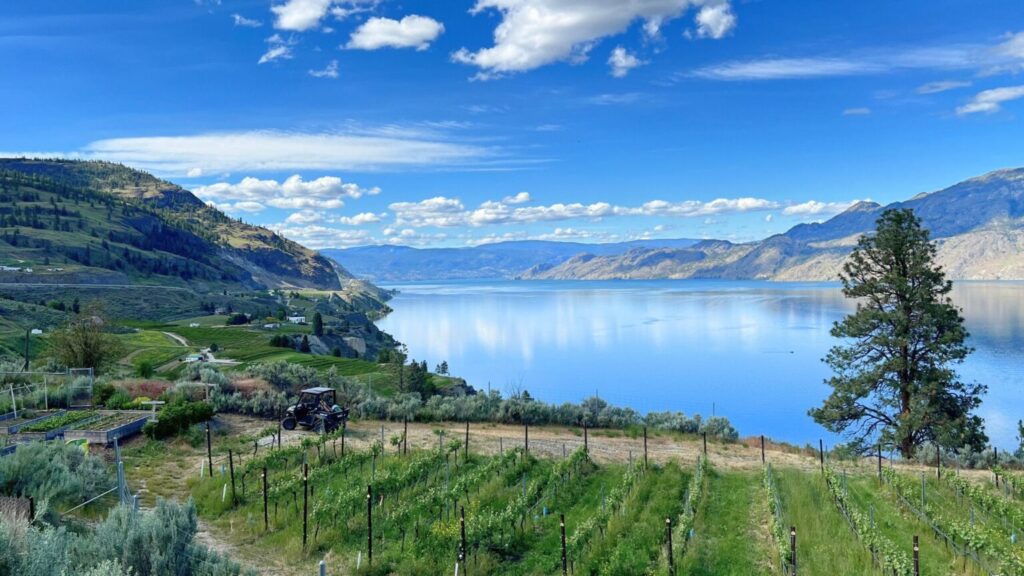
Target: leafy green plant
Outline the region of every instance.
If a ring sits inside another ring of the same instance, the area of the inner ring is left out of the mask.
[[[21,428],[21,432],[49,432],[55,430],[95,417],[99,414],[94,411],[70,411]]]

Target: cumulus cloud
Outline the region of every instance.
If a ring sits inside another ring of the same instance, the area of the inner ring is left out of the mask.
[[[401,20],[378,17],[370,18],[352,33],[346,47],[350,49],[375,50],[382,48],[414,48],[421,51],[427,49],[430,45],[444,30],[443,24],[429,17],[417,15],[404,16]]]
[[[365,195],[374,195],[380,192],[379,187],[364,188],[352,183],[344,182],[339,177],[325,176],[307,182],[299,175],[294,175],[281,182],[270,179],[263,180],[255,177],[247,177],[234,184],[223,182],[197,187],[192,191],[202,199],[212,201],[244,201],[259,202],[276,208],[302,210],[296,218],[312,218],[312,209],[338,209],[345,205],[344,198],[358,199]]]
[[[720,39],[724,37],[732,31],[736,24],[736,17],[728,3],[721,3],[719,4],[703,6],[698,12],[695,18],[697,26],[697,33],[699,37],[716,39]]]
[[[442,133],[392,127],[378,129],[354,130],[347,133],[304,133],[269,131],[225,132],[192,135],[115,138],[92,142],[74,155],[79,157],[96,158],[119,162],[164,175],[182,175],[197,168],[209,173],[270,171],[277,170],[360,170],[405,169],[414,167],[465,165],[484,161],[497,154],[496,150],[451,141]]]
[[[274,27],[283,30],[301,32],[317,27],[326,15],[332,3],[332,0],[287,0],[284,4],[272,5],[271,10],[276,16]]]
[[[611,53],[608,60],[608,64],[611,70],[612,77],[620,78],[624,77],[633,69],[645,63],[621,46],[617,46]]]
[[[414,228],[427,227],[475,227],[582,219],[597,220],[609,217],[634,216],[691,217],[778,209],[783,205],[774,201],[756,198],[717,199],[710,201],[691,201],[671,202],[663,200],[653,200],[638,206],[619,206],[607,202],[581,203],[558,203],[549,205],[521,206],[522,202],[516,202],[524,193],[498,201],[486,201],[474,209],[467,209],[460,200],[440,196],[417,202],[403,202],[393,203],[388,207],[395,214],[395,225]]]
[[[920,86],[916,90],[917,93],[922,95],[938,93],[960,88],[968,87],[973,84],[969,81],[961,81],[946,80],[942,81],[930,82]]]
[[[861,201],[857,200],[846,202],[823,202],[811,200],[805,202],[788,206],[783,209],[783,214],[791,216],[809,216],[839,214]]]
[[[729,6],[720,0],[632,0],[626,3],[619,0],[478,0],[470,12],[475,15],[493,9],[501,15],[501,21],[494,31],[494,45],[474,51],[464,47],[452,55],[454,61],[478,67],[482,71],[476,76],[481,79],[491,78],[505,74],[526,71],[559,61],[584,61],[590,49],[601,39],[622,33],[635,21],[643,21],[646,33],[656,35],[663,23],[679,17],[689,8],[695,6]]]
[[[234,25],[238,27],[242,27],[257,28],[262,26],[262,24],[259,20],[247,18],[239,14],[236,13],[231,15],[233,20]]]
[[[341,229],[315,224],[307,224],[297,225],[286,223],[266,226],[270,229],[287,238],[313,249],[336,248],[363,245],[374,243],[372,235],[364,229]]]
[[[956,109],[957,114],[962,116],[977,113],[993,113],[1002,109],[1002,104],[1006,102],[1016,100],[1024,97],[1024,85],[1002,87],[983,91],[977,94],[967,103],[961,106]]]
[[[512,196],[508,196],[502,199],[502,203],[512,205],[517,204],[521,204],[526,203],[531,201],[531,196],[528,192],[520,192]]]
[[[324,69],[316,70],[311,69],[307,72],[310,76],[318,78],[326,78],[335,79],[339,77],[338,64],[338,60],[332,60]]]

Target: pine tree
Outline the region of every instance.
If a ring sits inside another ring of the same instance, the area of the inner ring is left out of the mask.
[[[300,352],[305,353],[310,353],[311,351],[310,343],[307,335],[303,335],[300,345]]]
[[[810,410],[811,417],[831,431],[846,434],[854,448],[868,451],[874,442],[897,449],[908,459],[923,442],[934,442],[943,447],[981,449],[987,442],[981,418],[972,413],[980,404],[986,385],[961,383],[953,366],[962,362],[972,350],[964,343],[968,336],[961,313],[948,296],[953,286],[935,261],[936,249],[918,218],[909,210],[886,210],[878,220],[876,234],[862,236],[841,273],[844,296],[857,300],[857,310],[833,326],[831,334],[844,342],[832,348],[824,360],[835,373],[826,383],[834,390],[821,407]]]

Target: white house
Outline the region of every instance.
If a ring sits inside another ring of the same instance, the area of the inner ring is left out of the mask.
[[[190,329],[191,328],[196,328],[200,327],[200,324],[196,322],[193,322],[189,324]]]
[[[289,316],[287,319],[290,323],[295,324],[302,324],[306,323],[306,316]]]
[[[38,329],[32,329],[31,332],[32,335],[39,335],[43,334],[43,331],[42,330],[37,328]]]

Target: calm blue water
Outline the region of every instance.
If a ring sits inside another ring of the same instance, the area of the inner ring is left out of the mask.
[[[523,389],[549,402],[578,401],[596,393],[608,401],[644,412],[667,409],[728,416],[743,436],[761,434],[800,444],[831,437],[806,414],[807,409],[820,403],[830,390],[823,383],[829,372],[820,360],[834,342],[828,333],[832,323],[853,309],[834,284],[701,281],[446,282],[390,285],[402,292],[391,302],[394,312],[378,324],[408,346],[411,356],[432,366],[446,359],[452,372],[478,388]],[[1003,449],[1015,445],[1016,421],[1024,416],[1024,283],[963,283],[956,286],[953,299],[963,307],[975,352],[961,368],[963,378],[988,383],[989,391],[981,412],[992,440]]]

